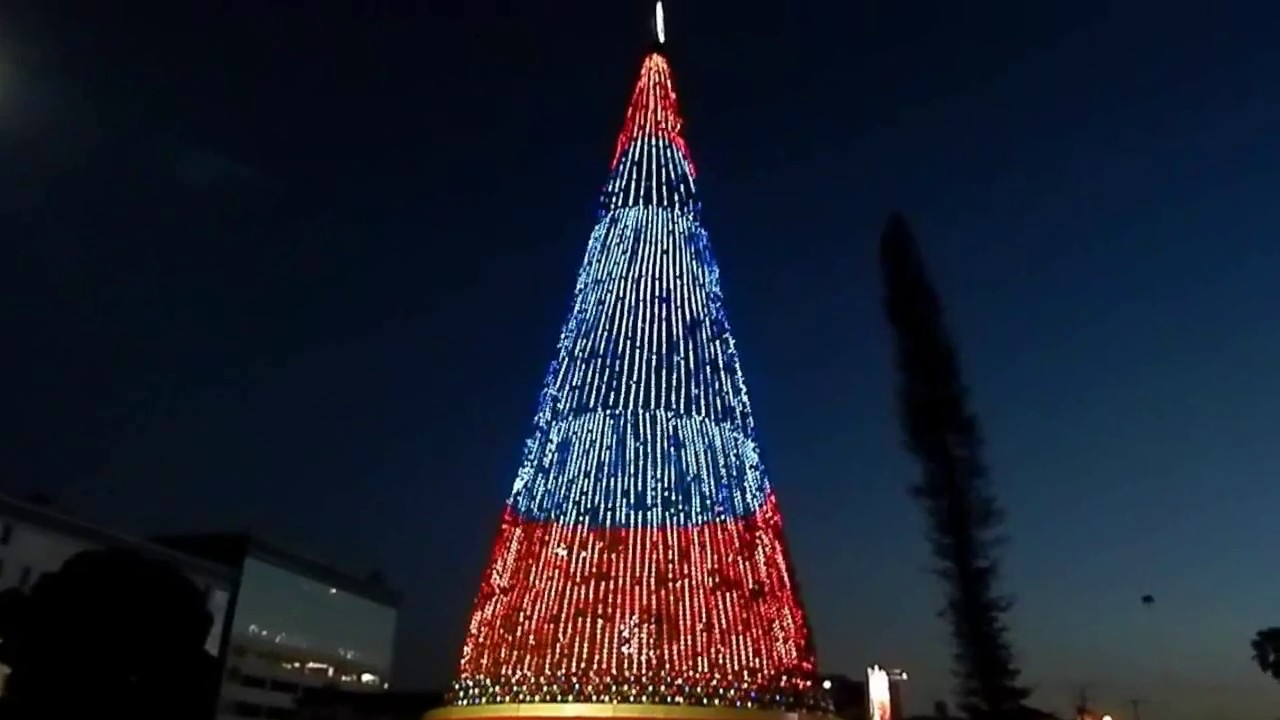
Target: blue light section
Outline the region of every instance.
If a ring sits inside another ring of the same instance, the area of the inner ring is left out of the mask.
[[[535,423],[509,502],[523,519],[593,527],[629,528],[690,526],[754,515],[767,500],[769,485],[754,436],[754,425],[738,356],[724,310],[718,270],[703,228],[686,157],[666,138],[645,135],[628,147],[605,189],[601,219],[593,233],[579,276],[573,306],[545,383]]]

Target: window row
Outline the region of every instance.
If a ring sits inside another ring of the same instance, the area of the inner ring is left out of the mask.
[[[247,688],[262,689],[292,695],[298,694],[302,686],[296,682],[278,679],[273,679],[242,672],[239,676],[239,684]]]
[[[233,710],[236,717],[251,718],[265,718],[269,720],[292,720],[296,715],[295,708],[260,705],[256,703],[241,701],[235,703]]]

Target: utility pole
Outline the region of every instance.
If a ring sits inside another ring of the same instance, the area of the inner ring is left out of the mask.
[[[1076,720],[1086,720],[1089,716],[1089,708],[1088,685],[1083,685],[1078,689],[1076,713]]]
[[[1140,698],[1129,699],[1132,709],[1132,720],[1141,720],[1140,713],[1140,708],[1144,701]]]

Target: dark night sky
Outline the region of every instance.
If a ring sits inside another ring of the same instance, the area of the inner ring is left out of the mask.
[[[853,672],[870,660],[909,668],[918,708],[946,688],[946,650],[918,514],[904,491],[913,471],[897,443],[887,331],[880,316],[874,242],[885,213],[900,207],[913,219],[945,297],[988,436],[995,479],[1011,514],[1007,586],[1019,597],[1015,639],[1042,705],[1063,710],[1080,683],[1106,701],[1145,695],[1163,717],[1273,717],[1280,690],[1250,664],[1248,641],[1255,629],[1280,622],[1280,583],[1268,561],[1280,484],[1277,302],[1280,158],[1280,58],[1265,3],[1188,11],[1176,3],[730,2],[672,0],[668,9],[674,71],[769,469],[779,494],[825,669]],[[5,287],[0,490],[50,492],[69,511],[133,532],[247,527],[358,572],[381,567],[410,597],[402,614],[401,684],[445,682],[567,305],[626,100],[647,44],[646,2],[150,2],[74,4],[13,0],[0,15],[0,273]]]

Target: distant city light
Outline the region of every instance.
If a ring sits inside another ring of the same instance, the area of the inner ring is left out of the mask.
[[[824,690],[830,690],[832,687],[832,681],[829,679],[824,679],[822,682],[822,686]]]
[[[890,678],[888,673],[879,666],[875,665],[867,668],[867,689],[869,704],[869,715],[872,720],[891,720],[892,716],[890,685]]]

